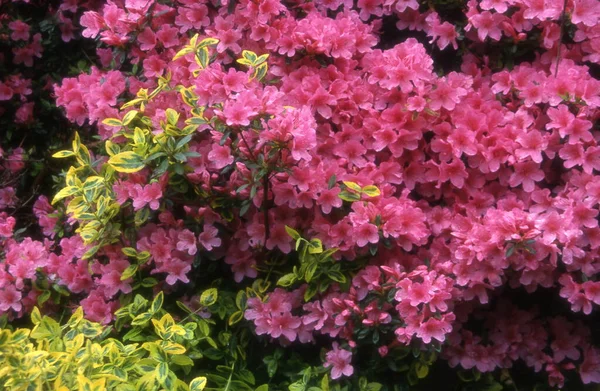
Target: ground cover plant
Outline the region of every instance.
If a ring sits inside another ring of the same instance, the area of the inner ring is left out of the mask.
[[[29,9],[35,9],[41,31],[60,32],[62,41],[75,41],[82,63],[58,68],[47,90],[28,90],[24,77],[7,76],[0,86],[8,132],[1,134],[0,173],[0,315],[0,379],[9,390],[309,390],[518,390],[583,389],[600,383],[598,327],[600,252],[600,145],[600,4],[593,0],[421,1],[186,1],[125,0],[100,2],[6,3],[21,12],[0,14],[5,59],[13,55],[9,76],[36,63],[34,57],[61,56],[57,41],[30,33]],[[30,102],[44,100],[51,115],[37,115]],[[47,134],[47,148],[42,149],[39,134]]]

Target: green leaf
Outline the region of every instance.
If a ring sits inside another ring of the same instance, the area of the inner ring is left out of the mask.
[[[295,274],[293,273],[288,273],[280,278],[277,282],[277,285],[285,287],[289,287],[290,286],[295,282],[297,278]]]
[[[341,191],[338,196],[339,198],[345,201],[352,202],[359,201],[360,199],[360,195],[358,194],[349,192],[344,190],[345,191]]]
[[[108,162],[116,171],[126,173],[133,173],[139,171],[144,168],[144,164],[142,156],[130,151],[119,153],[111,157]]]
[[[349,181],[343,181],[343,184],[348,188],[357,192],[361,192],[362,188],[357,183]]]
[[[307,302],[317,293],[317,285],[315,285],[309,284],[304,294],[304,301]]]
[[[263,63],[268,59],[269,55],[268,53],[266,54],[264,54],[256,58],[253,65],[255,65],[255,66]]]
[[[175,355],[180,355],[185,353],[186,352],[186,348],[182,345],[177,343],[171,342],[167,342],[162,345],[163,350],[168,354]]]
[[[122,124],[125,125],[129,125],[136,116],[138,113],[138,111],[137,110],[134,110],[130,111],[123,117]]]
[[[332,189],[335,185],[337,182],[337,178],[335,174],[333,174],[330,178],[328,182],[328,189]]]
[[[379,189],[376,186],[370,185],[362,188],[361,192],[364,194],[365,194],[370,197],[376,197],[380,195],[381,193]]]
[[[256,68],[254,72],[253,71],[252,79],[256,79],[260,81],[266,76],[268,69],[267,63],[263,63],[256,67]]]
[[[170,108],[167,108],[166,112],[165,110],[165,113],[168,123],[174,126],[176,126],[179,120],[180,115],[174,110]]]
[[[228,321],[228,325],[232,326],[233,325],[241,321],[244,317],[243,318],[244,312],[242,311],[236,311],[229,317]]]
[[[123,272],[120,278],[122,282],[134,276],[138,269],[138,265],[136,265],[135,264],[127,267]]]
[[[310,240],[308,250],[310,254],[318,254],[323,252],[323,248],[321,240],[316,238],[314,238]]]
[[[63,158],[75,156],[75,153],[72,151],[67,150],[63,150],[55,153],[51,156],[54,158]]]
[[[102,124],[113,127],[119,127],[123,126],[123,122],[121,120],[114,118],[107,118],[102,121]]]
[[[34,325],[38,325],[41,322],[42,318],[39,309],[36,307],[34,307],[31,313],[31,318],[32,322]]]
[[[420,362],[415,362],[414,367],[414,371],[417,378],[421,379],[426,378],[429,372],[429,368],[427,365]]]
[[[289,236],[295,240],[297,240],[301,238],[300,234],[297,231],[290,227],[286,225],[285,228],[286,231]]]
[[[196,49],[193,47],[189,47],[189,46],[182,49],[178,52],[176,54],[173,58],[173,61],[177,60],[177,59],[186,55],[193,52]]]
[[[167,363],[163,362],[162,362],[157,365],[155,372],[156,378],[158,382],[162,385],[165,383],[169,374],[169,368]]]
[[[67,186],[59,191],[55,196],[52,201],[52,205],[64,198],[72,196],[79,193],[80,191],[79,187],[73,186]]]
[[[346,282],[346,278],[341,272],[333,270],[329,270],[327,273],[327,276],[332,280],[343,284],[344,283]]]
[[[330,387],[329,386],[329,379],[327,374],[326,373],[322,379],[321,384],[321,386],[320,384],[322,391],[329,391]]]
[[[164,295],[162,291],[156,295],[151,305],[150,311],[152,314],[156,314],[162,307],[164,300]]]
[[[258,387],[257,387],[255,391],[269,391],[269,387],[268,384],[264,384],[262,385]]]
[[[42,306],[51,296],[51,292],[47,290],[45,290],[38,296],[37,300],[37,304],[40,306]],[[39,311],[38,312],[39,314]]]
[[[194,364],[193,360],[187,356],[185,355],[173,355],[171,358],[171,362],[177,365],[182,366],[193,366]]]
[[[144,278],[141,282],[141,285],[144,287],[152,287],[159,283],[158,282],[157,279],[150,277],[146,277],[148,278]]]
[[[146,141],[146,137],[144,132],[141,128],[137,127],[136,127],[134,131],[134,135],[133,140],[136,147],[142,147],[142,148],[147,144]]]
[[[109,140],[108,139],[105,143],[105,148],[109,156],[113,156],[119,153],[120,152],[120,148],[118,144],[115,144]]]
[[[318,266],[318,264],[316,261],[311,263],[306,267],[306,271],[304,277],[304,278],[306,282],[310,282],[312,279],[317,270]]]
[[[104,183],[104,178],[100,176],[89,176],[85,181],[82,186],[83,189],[86,190],[94,189],[95,188],[103,185]]]
[[[208,46],[210,46],[218,44],[221,41],[218,39],[210,37],[203,39],[198,45],[197,47],[200,48]]]
[[[206,290],[201,294],[200,300],[200,304],[206,307],[213,305],[217,301],[218,295],[218,290],[215,288],[211,288]]]
[[[137,257],[137,252],[134,248],[130,247],[125,247],[120,250],[124,253],[123,254],[129,257]]]
[[[202,391],[206,387],[207,381],[206,377],[197,377],[190,382],[189,389],[191,391]]]
[[[242,53],[243,58],[247,60],[252,64],[256,63],[257,57],[256,53],[253,52],[248,50],[243,50]]]
[[[200,65],[202,69],[206,69],[208,67],[209,63],[209,53],[207,47],[203,47],[198,50],[198,51],[196,56],[198,64]]]

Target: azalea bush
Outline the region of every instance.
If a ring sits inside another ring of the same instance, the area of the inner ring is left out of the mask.
[[[78,130],[51,149],[58,170],[45,195],[34,200],[35,229],[13,216],[18,196],[17,184],[0,189],[0,232],[3,266],[0,270],[0,308],[9,329],[0,340],[1,360],[15,353],[20,364],[2,373],[18,390],[22,381],[43,381],[27,364],[32,357],[65,357],[62,353],[104,348],[111,361],[88,368],[72,360],[48,361],[47,381],[70,387],[125,387],[193,389],[191,381],[207,389],[250,390],[385,390],[422,389],[452,385],[459,389],[574,389],[600,381],[600,353],[596,333],[600,291],[599,188],[600,6],[596,1],[332,1],[300,2],[258,1],[206,2],[130,0],[104,3],[81,15],[81,41],[96,44],[97,61],[88,72],[64,78],[54,86],[55,102]],[[8,180],[29,167],[18,150],[0,156],[0,168]],[[62,327],[50,317],[67,319],[76,307],[98,334],[78,336],[71,321]],[[28,341],[38,339],[41,310],[57,341],[52,347]],[[55,376],[65,364],[80,366],[79,376]],[[34,330],[21,329],[29,313],[33,315]],[[136,357],[141,363],[128,367],[128,357]]]

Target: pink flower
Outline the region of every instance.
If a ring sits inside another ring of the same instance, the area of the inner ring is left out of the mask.
[[[535,182],[543,180],[545,176],[543,171],[539,168],[539,164],[532,161],[528,161],[524,162],[519,162],[514,165],[515,172],[510,176],[509,182],[510,186],[515,187],[522,183],[524,190],[529,193],[535,189]]]
[[[250,117],[251,117],[257,114],[257,112],[247,105],[246,105],[240,100],[236,101],[230,101],[226,102],[223,112],[227,125],[232,126],[239,125],[244,126],[248,126],[250,123]]]
[[[186,229],[178,234],[178,241],[176,247],[178,251],[186,251],[190,255],[195,255],[197,251],[196,238],[193,232]]]
[[[211,251],[215,247],[219,247],[221,244],[221,239],[217,237],[218,233],[218,229],[211,225],[204,224],[203,232],[199,234],[198,239],[200,243],[207,251]]]
[[[209,152],[208,157],[211,161],[214,167],[218,169],[221,169],[225,167],[234,162],[234,158],[231,154],[231,148],[225,145],[221,146],[215,143],[212,146],[211,152]]]
[[[317,200],[317,204],[322,208],[323,213],[328,214],[332,211],[333,208],[338,208],[342,206],[343,202],[341,198],[339,198],[340,188],[335,186],[334,188],[322,191],[319,196]]]
[[[28,41],[30,36],[29,32],[30,30],[30,26],[22,21],[16,20],[9,23],[8,22],[8,26],[12,32],[10,36],[12,40],[19,40]]]
[[[358,247],[363,247],[370,243],[374,244],[378,243],[379,239],[379,234],[378,227],[373,224],[365,223],[354,229],[354,236],[356,243]]]
[[[164,72],[167,67],[167,63],[161,59],[161,57],[157,55],[153,55],[146,58],[143,63],[144,76],[148,78],[156,77],[160,77]]]
[[[439,320],[434,318],[429,318],[428,320],[420,325],[416,333],[417,337],[422,339],[424,343],[430,343],[432,339],[436,339],[440,342],[444,342],[446,334],[448,334],[452,330],[452,326],[447,322],[443,320]]]
[[[454,158],[450,163],[442,163],[440,166],[440,174],[439,179],[443,182],[450,180],[451,183],[458,188],[462,188],[466,179],[468,178],[468,173],[466,172],[466,168],[463,162],[459,159]]]
[[[503,14],[495,13],[493,14],[487,11],[485,11],[480,14],[476,14],[470,18],[470,21],[477,30],[478,37],[482,42],[488,36],[494,40],[499,41],[502,35],[502,32],[500,28],[500,22],[503,18]]]
[[[137,41],[140,45],[140,49],[145,51],[149,51],[155,48],[157,41],[155,33],[147,26],[142,32],[137,35]]]
[[[174,27],[170,27],[167,25],[163,25],[160,30],[156,33],[156,37],[159,42],[166,48],[170,48],[179,45],[179,34],[178,29]],[[148,37],[150,41],[147,41],[148,47],[151,43],[151,38]]]
[[[302,325],[301,319],[288,313],[283,313],[273,313],[269,321],[269,326],[268,334],[274,338],[278,338],[283,335],[286,338],[292,343],[296,338],[298,330],[297,329]]]
[[[160,205],[160,200],[162,197],[162,190],[160,182],[154,182],[154,183],[144,186],[137,184],[130,190],[130,195],[133,200],[133,205],[135,210],[141,209],[147,205],[153,210],[158,210]]]
[[[14,310],[17,312],[21,311],[22,307],[21,300],[21,292],[16,289],[14,285],[9,285],[0,290],[0,312],[5,312],[12,308]]]
[[[591,27],[597,25],[598,21],[600,18],[600,6],[597,1],[593,0],[574,0],[574,7],[571,16],[571,22],[574,24],[582,23],[583,24]]]
[[[584,384],[595,383],[600,383],[600,352],[596,348],[589,346],[584,352],[584,359],[579,369],[579,373]]]
[[[87,38],[94,38],[101,32],[99,31],[106,27],[104,20],[97,12],[91,11],[86,11],[80,19],[81,26],[85,27],[82,33],[83,36]]]
[[[189,279],[187,275],[191,269],[191,265],[177,258],[172,258],[161,267],[160,272],[167,272],[166,282],[170,285],[174,285],[178,281],[185,283],[189,283]]]
[[[352,354],[350,351],[343,349],[339,349],[339,346],[337,342],[333,342],[333,349],[326,354],[326,360],[324,364],[325,368],[332,367],[331,372],[331,378],[334,380],[339,378],[343,376],[350,376],[355,372],[351,364]]]

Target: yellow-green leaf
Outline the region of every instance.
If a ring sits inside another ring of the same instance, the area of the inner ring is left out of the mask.
[[[134,248],[130,247],[125,247],[120,250],[124,253],[123,254],[129,257],[137,257],[137,252]]]
[[[176,126],[178,122],[179,118],[180,115],[174,110],[170,108],[167,108],[167,110],[165,112],[166,117],[169,124]]]
[[[267,63],[262,63],[256,67],[251,78],[252,79],[256,79],[260,81],[266,76],[268,69],[268,67]]]
[[[116,171],[126,173],[133,173],[139,171],[144,168],[144,164],[142,156],[130,151],[122,152],[111,157],[108,162]]]
[[[252,64],[254,64],[255,63],[257,58],[257,54],[251,51],[247,50],[243,50],[242,53],[243,58],[247,60]]]
[[[156,373],[156,378],[158,382],[162,385],[164,385],[165,381],[166,381],[169,374],[169,368],[167,363],[163,362],[162,362],[157,365],[155,375]]]
[[[135,118],[138,113],[138,111],[134,110],[130,111],[123,117],[122,123],[123,125],[127,125]]]
[[[105,125],[113,127],[119,127],[123,126],[123,122],[120,120],[116,118],[107,118],[102,121],[102,123]]]
[[[190,39],[189,46],[194,47],[198,46],[197,45],[197,41],[199,37],[199,34],[197,33]]]
[[[162,307],[164,300],[164,295],[162,291],[156,295],[151,305],[151,310],[149,310],[153,313],[157,313]]]
[[[201,47],[197,53],[196,56],[196,60],[199,66],[203,69],[207,68],[209,64],[209,53],[208,48],[204,47]]]
[[[376,186],[370,185],[362,188],[361,191],[364,195],[365,194],[370,197],[376,197],[380,195],[381,193],[379,189]]]
[[[218,296],[218,290],[215,288],[211,288],[206,290],[201,294],[200,300],[200,304],[206,307],[207,307],[216,303]]]
[[[195,49],[193,45],[191,45],[186,47],[185,47],[176,53],[174,57],[173,56],[173,61],[174,61],[188,54],[193,52]]]
[[[219,39],[209,37],[204,39],[198,44],[198,48],[200,48],[208,46],[215,45],[219,43]]]
[[[124,270],[120,278],[121,281],[127,280],[128,279],[135,275],[138,269],[138,265],[130,265]]]
[[[269,55],[268,53],[260,56],[255,60],[254,65],[259,65],[263,63],[268,59]]]
[[[180,355],[185,353],[186,352],[186,348],[182,345],[177,343],[171,342],[164,342],[162,346],[163,350],[168,354],[175,355]]]
[[[36,325],[40,323],[42,319],[40,312],[38,308],[39,307],[34,307],[31,313],[31,317],[32,323]]]
[[[236,60],[237,63],[248,66],[252,66],[252,62],[249,61],[249,60],[242,58]]]
[[[362,188],[357,183],[349,181],[343,181],[343,184],[348,188],[357,192],[361,192]]]
[[[146,137],[144,132],[141,128],[137,127],[136,127],[134,131],[134,135],[133,139],[134,143],[135,144],[139,146],[144,146],[146,143]]]
[[[285,228],[285,229],[287,233],[292,239],[297,240],[301,238],[300,234],[297,231],[290,227],[286,225]]]
[[[84,190],[87,190],[95,188],[100,186],[104,184],[104,178],[100,176],[89,176],[85,181],[82,186]]]
[[[190,391],[203,391],[206,386],[207,382],[207,381],[206,377],[197,377],[190,382],[190,386],[189,387]]]
[[[60,200],[70,196],[72,196],[79,193],[80,189],[74,186],[67,186],[59,191],[55,196],[52,201],[52,204],[54,204]]]
[[[135,106],[135,105],[145,101],[145,99],[141,98],[136,98],[132,100],[128,102],[127,102],[121,106],[121,110],[122,110],[129,107]]]
[[[309,253],[314,254],[318,254],[323,252],[323,250],[322,243],[320,239],[315,238],[310,240],[309,247],[308,246]]]
[[[83,310],[81,306],[77,308],[77,309],[72,315],[68,321],[67,324],[72,327],[77,325],[83,318]]]
[[[75,153],[72,151],[67,150],[64,150],[62,151],[57,152],[51,156],[54,158],[63,158],[75,156]]]
[[[114,156],[114,155],[119,153],[120,151],[120,147],[109,140],[108,139],[105,143],[105,148],[109,156]]]

